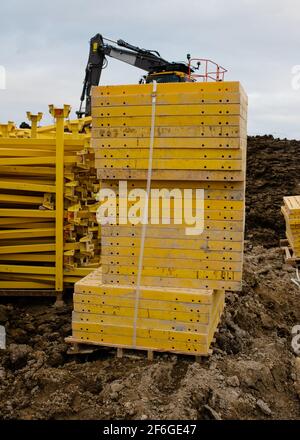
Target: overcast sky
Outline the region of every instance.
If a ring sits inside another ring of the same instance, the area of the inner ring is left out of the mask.
[[[84,73],[89,47],[89,40],[96,32],[115,40],[119,38],[141,47],[158,50],[163,57],[171,61],[185,60],[187,52],[196,57],[213,59],[228,69],[227,80],[240,80],[249,95],[249,117],[248,128],[249,134],[272,134],[279,137],[300,138],[300,89],[292,88],[293,66],[300,65],[300,0],[119,0],[52,0],[43,2],[34,0],[19,1],[10,0],[1,4],[0,17],[0,33],[1,37],[0,64],[6,68],[6,90],[0,90],[0,122],[15,121],[19,123],[26,119],[25,114],[27,110],[33,112],[44,111],[46,121],[50,121],[48,114],[48,104],[71,103],[73,115],[78,108]],[[104,70],[101,80],[101,84],[137,83],[143,72],[131,66],[109,59],[109,66]],[[299,82],[294,75],[295,86]]]

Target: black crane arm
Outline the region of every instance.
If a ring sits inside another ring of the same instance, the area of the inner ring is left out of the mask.
[[[170,64],[168,61],[163,59],[157,51],[146,50],[132,45],[122,40],[118,40],[116,44],[120,47],[116,47],[104,43],[102,35],[96,34],[90,41],[90,48],[88,62],[86,68],[83,88],[80,100],[81,100],[80,110],[77,113],[78,117],[82,117],[84,115],[89,116],[91,113],[91,87],[99,84],[102,71],[106,61],[106,56],[113,58],[134,66],[148,72],[154,71],[157,68],[162,68]],[[82,106],[85,99],[85,109],[83,112]]]

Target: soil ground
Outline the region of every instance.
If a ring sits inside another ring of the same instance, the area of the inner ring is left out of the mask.
[[[300,419],[300,362],[291,349],[291,330],[294,325],[300,325],[300,290],[291,280],[295,270],[284,263],[278,246],[279,238],[284,238],[284,222],[279,210],[283,195],[300,194],[300,141],[279,140],[269,136],[249,137],[248,154],[246,242],[243,287],[242,293],[227,293],[226,306],[212,356],[197,363],[192,357],[157,354],[152,362],[147,361],[144,355],[131,352],[131,356],[117,359],[112,351],[105,349],[84,357],[68,355],[64,338],[71,334],[71,299],[65,307],[55,308],[52,301],[38,299],[0,300],[0,323],[7,327],[8,349],[0,352],[0,419],[239,419]]]

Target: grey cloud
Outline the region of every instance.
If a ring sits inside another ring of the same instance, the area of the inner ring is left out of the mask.
[[[179,0],[118,0],[62,1],[54,0],[43,3],[32,0],[25,2],[12,0],[1,5],[0,28],[1,47],[0,62],[7,70],[7,91],[0,90],[0,121],[15,120],[18,124],[23,120],[26,110],[47,112],[48,103],[70,103],[74,111],[77,109],[88,51],[89,38],[98,32],[113,39],[122,38],[138,46],[159,50],[163,56],[171,60],[183,60],[187,54],[213,59],[228,68],[227,80],[240,80],[249,94],[249,132],[255,134],[273,133],[282,136],[300,138],[300,125],[298,121],[300,90],[294,91],[291,86],[293,64],[300,64],[298,46],[300,39],[300,3],[296,0],[226,0],[211,0],[207,2],[196,0],[183,1]],[[101,84],[136,83],[143,72],[110,59],[109,66],[103,73]]]

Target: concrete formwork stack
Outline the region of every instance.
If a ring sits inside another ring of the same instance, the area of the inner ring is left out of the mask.
[[[242,275],[245,190],[247,98],[239,82],[218,82],[214,83],[189,83],[106,86],[93,88],[92,146],[95,152],[95,162],[102,189],[106,189],[108,220],[101,228],[102,268],[75,284],[72,342],[91,343],[110,346],[203,355],[207,355],[223,310],[225,290],[240,290]],[[186,214],[186,204],[201,218],[197,232]],[[143,199],[139,212],[136,206]]]
[[[300,196],[288,196],[283,198],[284,204],[281,208],[281,210],[284,216],[286,224],[286,236],[290,250],[292,251],[292,255],[288,248],[284,248],[288,254],[286,255],[288,260],[298,260],[299,262],[300,256]]]

